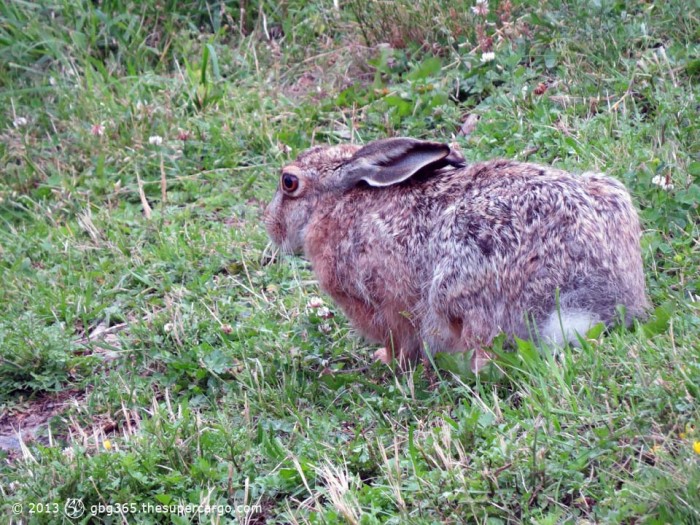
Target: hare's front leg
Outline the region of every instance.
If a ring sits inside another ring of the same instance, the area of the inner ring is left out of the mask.
[[[393,352],[391,348],[383,347],[378,348],[373,354],[373,359],[387,365],[389,365],[393,359]]]
[[[406,313],[408,309],[404,304],[396,305],[387,300],[374,304],[346,292],[341,294],[337,293],[333,296],[355,328],[367,339],[385,345],[374,352],[374,359],[388,365],[395,358],[402,364],[414,361],[421,355],[421,343],[417,328],[413,323],[411,316]]]
[[[408,326],[403,323],[398,323],[399,329],[389,329],[385,341],[385,345],[374,352],[374,359],[385,364],[390,364],[395,358],[401,367],[405,367],[418,360],[421,355],[421,342],[414,326]]]

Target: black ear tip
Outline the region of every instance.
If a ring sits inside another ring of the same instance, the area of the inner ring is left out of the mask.
[[[449,153],[444,159],[445,162],[450,165],[456,167],[462,167],[466,165],[466,161],[463,155],[459,149],[450,147]]]
[[[415,141],[415,147],[420,148],[428,150],[437,150],[444,151],[448,153],[451,149],[449,145],[445,143],[430,141]]]

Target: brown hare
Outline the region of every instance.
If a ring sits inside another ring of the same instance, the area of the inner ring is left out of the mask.
[[[586,173],[578,176],[550,167],[506,160],[467,164],[459,152],[446,144],[403,138],[374,141],[366,146],[346,145],[310,148],[282,170],[279,187],[263,218],[272,241],[287,252],[305,254],[323,290],[335,300],[359,331],[371,340],[385,345],[375,355],[386,362],[393,357],[412,361],[428,353],[473,351],[471,366],[476,373],[489,359],[485,349],[499,332],[526,339],[536,334],[553,345],[573,341],[599,321],[609,325],[619,319],[619,306],[623,307],[626,323],[644,314],[648,307],[639,242],[641,225],[628,193],[621,183],[602,174]]]

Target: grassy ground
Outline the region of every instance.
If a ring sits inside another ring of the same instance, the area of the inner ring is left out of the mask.
[[[391,3],[374,0],[250,2],[154,1],[4,1],[0,8],[0,503],[3,523],[65,523],[64,510],[86,508],[78,522],[391,523],[700,523],[700,329],[700,128],[700,11],[697,1],[491,2],[487,14],[470,2],[427,1]],[[642,242],[650,298],[659,309],[647,325],[601,335],[557,358],[524,342],[516,356],[502,358],[499,372],[470,378],[459,359],[443,361],[434,373],[400,374],[370,360],[373,349],[354,335],[340,312],[319,292],[308,265],[300,259],[275,257],[269,248],[259,214],[276,187],[279,166],[312,143],[361,142],[397,134],[448,140],[455,134],[468,159],[525,158],[576,171],[604,170],[627,184],[640,210],[645,232]],[[181,504],[233,505],[226,513],[175,515],[153,506]]]

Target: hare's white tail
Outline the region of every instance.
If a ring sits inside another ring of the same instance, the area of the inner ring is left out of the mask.
[[[577,335],[584,336],[593,326],[601,321],[600,316],[590,311],[560,308],[552,311],[541,328],[541,335],[544,341],[555,346],[563,346],[566,341],[574,345],[578,345],[579,341]]]

